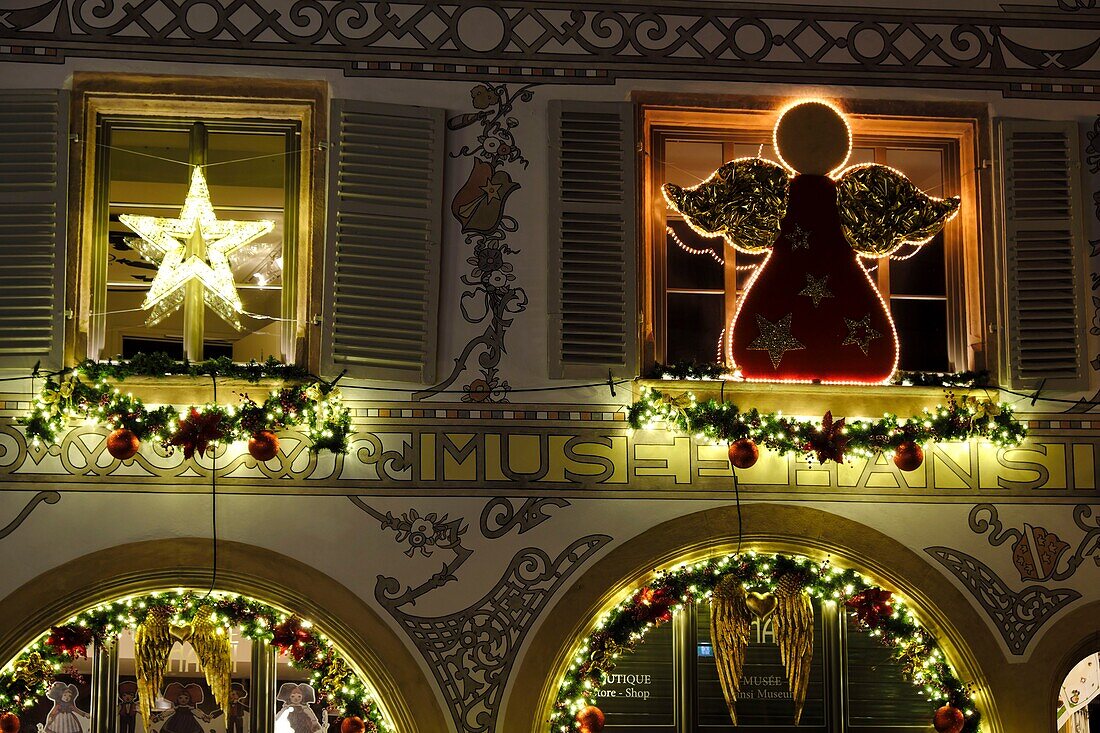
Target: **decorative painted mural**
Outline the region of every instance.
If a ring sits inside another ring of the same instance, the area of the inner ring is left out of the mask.
[[[450,209],[453,216],[460,224],[465,243],[472,253],[466,260],[469,270],[460,278],[465,290],[461,293],[460,310],[466,323],[484,326],[484,330],[468,341],[454,361],[452,370],[441,382],[413,396],[418,401],[446,392],[468,370],[470,361],[476,354],[479,375],[462,385],[462,401],[480,403],[507,402],[510,385],[500,374],[500,363],[506,351],[505,337],[516,316],[526,310],[528,299],[525,291],[517,282],[511,257],[520,253],[507,240],[517,234],[520,224],[516,218],[506,213],[507,200],[521,185],[512,179],[508,166],[526,168],[528,164],[513,133],[520,123],[512,113],[516,104],[530,101],[533,97],[533,83],[511,90],[506,85],[479,84],[471,90],[471,101],[474,111],[451,118],[446,125],[452,132],[475,127],[477,134],[474,145],[464,145],[452,157],[469,160],[472,166],[467,180],[454,195]]]
[[[521,0],[498,3],[270,3],[145,1],[137,4],[95,0],[32,0],[25,7],[0,11],[0,53],[18,56],[21,61],[59,63],[69,56],[163,59],[170,48],[173,61],[341,68],[346,75],[491,79],[494,83],[530,80],[611,83],[616,79],[642,77],[806,82],[893,86],[906,85],[997,90],[1006,96],[1079,99],[1097,98],[1100,39],[1082,42],[1082,31],[1100,27],[1100,19],[1089,13],[1094,0],[1056,0],[1045,5],[996,6],[960,15],[933,9],[899,9],[767,3],[731,6],[720,4],[677,5],[644,0],[625,6]]]
[[[1066,555],[1073,545],[1048,528],[1024,522],[1020,527],[1006,527],[1002,521],[999,508],[990,502],[974,505],[968,516],[969,529],[975,534],[986,538],[990,546],[999,547],[1011,542],[1007,549],[1020,582],[1029,584],[1016,591],[988,565],[977,558],[960,550],[941,546],[926,547],[925,551],[952,573],[971,594],[986,613],[1013,655],[1022,655],[1041,628],[1063,608],[1081,598],[1081,593],[1064,585],[1087,560],[1094,567],[1100,566],[1100,521],[1093,518],[1094,508],[1086,503],[1072,507],[1072,522],[1081,534],[1070,539],[1077,545],[1070,555]]]
[[[404,583],[396,577],[379,576],[375,589],[376,600],[393,616],[429,665],[443,693],[458,730],[470,733],[494,732],[503,691],[522,641],[560,585],[612,538],[606,535],[590,535],[576,540],[554,558],[538,547],[528,547],[516,552],[500,580],[478,601],[459,611],[441,616],[423,616],[413,612],[417,599],[459,580],[458,569],[475,554],[461,542],[469,527],[465,519],[411,509],[398,515],[378,511],[360,497],[350,496],[351,502],[378,522],[382,529],[394,531],[396,543],[409,545],[406,554],[433,557],[438,550],[445,556],[440,570],[416,585]],[[552,518],[549,509],[569,507],[565,499],[526,499],[517,507],[509,497],[494,497],[483,506],[478,529],[486,540],[497,540],[511,533],[522,534]]]
[[[369,494],[413,486],[454,496],[492,496],[520,491],[535,496],[595,496],[601,490],[645,496],[707,499],[729,496],[731,477],[727,449],[663,431],[630,431],[619,406],[591,406],[584,412],[543,405],[509,405],[507,409],[409,408],[408,404],[357,409],[359,430],[352,436],[347,456],[311,453],[305,437],[290,430],[280,434],[281,451],[273,460],[259,464],[239,445],[219,450],[217,462],[219,485],[239,491],[270,492],[272,479],[289,479],[279,493]],[[1041,501],[1078,501],[1096,491],[1100,424],[1085,415],[1030,415],[1030,437],[1021,447],[1002,449],[979,443],[940,444],[928,450],[924,464],[914,472],[903,472],[887,458],[820,464],[764,452],[755,467],[737,472],[745,494],[910,498],[933,496],[962,503],[992,493]],[[108,455],[103,431],[74,427],[58,445],[29,446],[20,428],[0,423],[0,476],[7,482],[93,490],[109,476],[112,490],[124,486],[207,489],[211,464],[209,456],[186,459],[179,453],[169,456],[154,446],[123,462]],[[389,519],[395,532],[413,517]]]

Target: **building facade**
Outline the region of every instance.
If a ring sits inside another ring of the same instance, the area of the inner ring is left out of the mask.
[[[0,1],[0,284],[0,474],[0,661],[17,660],[43,633],[104,603],[180,589],[241,594],[313,622],[361,680],[384,725],[398,731],[575,731],[574,707],[554,707],[605,614],[654,586],[654,572],[750,550],[851,569],[906,603],[962,683],[985,732],[1056,731],[1079,703],[1066,675],[1100,646],[1100,528],[1097,502],[1100,378],[1096,245],[1100,242],[1100,10],[1089,0],[996,3],[774,2],[756,4],[620,2],[388,3],[274,0]],[[959,212],[930,241],[865,264],[901,341],[898,376],[888,384],[772,383],[719,378],[704,365],[728,359],[730,324],[765,258],[699,234],[661,196],[662,185],[697,186],[729,159],[779,159],[772,133],[781,109],[798,99],[828,99],[850,124],[848,161],[896,168],[928,196],[960,198]],[[212,372],[87,375],[151,405],[234,405],[317,375],[339,390],[352,422],[346,450],[309,450],[325,436],[290,421],[271,460],[257,460],[240,440],[189,457],[150,438],[125,460],[109,452],[110,416],[70,422],[50,440],[36,438],[19,419],[39,408],[47,378],[62,387],[82,360],[124,360],[158,351],[224,366]],[[928,441],[916,470],[901,470],[887,450],[818,461],[760,446],[759,462],[733,473],[724,439],[631,426],[631,407],[655,387],[682,409],[694,397],[813,419],[919,415],[942,404],[1006,403],[1029,432],[1019,446],[986,439]],[[134,722],[135,646],[127,635],[50,676],[77,688],[78,715],[62,725],[46,701],[20,714],[50,733],[184,731],[184,713],[265,733],[281,726],[282,684],[317,682],[260,643],[234,635],[235,708],[193,702],[212,695],[181,643],[168,676],[183,690],[149,720]],[[602,708],[608,731],[734,731],[715,670],[707,602],[678,605],[635,644],[587,701]],[[814,599],[813,655],[801,727],[824,731],[928,730],[938,702],[917,697],[905,659],[892,658],[856,623],[857,607]],[[765,612],[754,623],[738,708],[746,731],[790,727],[788,681]],[[142,220],[182,219],[205,190],[218,219],[253,225],[178,243],[212,264],[198,273],[141,230]],[[304,371],[246,374],[225,365],[272,358]]]

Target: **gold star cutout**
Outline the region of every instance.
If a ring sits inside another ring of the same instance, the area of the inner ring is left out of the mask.
[[[810,245],[811,232],[803,228],[799,225],[795,224],[787,235],[792,251],[796,251],[800,249],[808,249]]]
[[[500,198],[500,192],[501,185],[490,181],[480,188],[486,195],[486,201],[489,202]]]
[[[835,295],[829,290],[827,286],[829,275],[825,275],[819,280],[815,279],[812,274],[806,272],[806,285],[804,289],[797,294],[810,297],[815,308],[819,305],[820,301],[824,298],[831,298]]]
[[[188,193],[178,219],[125,214],[119,216],[120,221],[139,235],[140,240],[130,239],[142,255],[160,265],[141,308],[149,311],[146,326],[156,325],[182,305],[187,283],[196,278],[203,287],[203,300],[215,313],[239,331],[242,327],[237,316],[243,309],[228,260],[229,254],[274,229],[274,222],[267,220],[244,221],[218,220],[211,203],[208,186],[199,166],[193,172]]]
[[[791,312],[773,324],[760,314],[756,314],[756,320],[761,332],[760,336],[753,340],[747,348],[751,350],[764,350],[768,351],[774,369],[778,368],[785,352],[788,351],[805,349],[804,345],[790,334],[792,316]]]
[[[848,330],[848,334],[841,345],[847,345],[854,344],[859,346],[865,355],[868,353],[868,348],[871,341],[883,335],[871,327],[870,322],[871,315],[869,313],[858,321],[845,317],[844,320]]]

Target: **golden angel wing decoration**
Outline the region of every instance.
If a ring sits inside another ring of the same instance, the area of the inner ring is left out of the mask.
[[[153,701],[159,696],[167,669],[171,650],[175,642],[171,630],[168,611],[161,606],[150,609],[145,619],[134,631],[135,665],[135,675],[138,688],[138,705],[145,731],[150,731]]]
[[[214,608],[205,604],[196,610],[187,639],[193,648],[210,689],[217,703],[222,710],[228,710],[232,668],[232,648],[229,634],[213,620]]]
[[[777,603],[772,622],[776,641],[779,647],[782,660],[787,671],[788,681],[794,704],[794,724],[799,723],[806,697],[812,664],[814,613],[809,596],[804,592],[801,575],[788,573],[780,577],[775,593]]]
[[[753,616],[746,603],[746,594],[739,579],[728,574],[718,582],[711,596],[710,632],[719,679],[733,725],[737,724],[735,703],[740,690],[740,683],[745,661],[745,655]]]
[[[781,219],[785,215],[788,197],[789,178],[785,169],[775,163],[759,158],[743,158],[726,163],[706,180],[693,187],[685,188],[672,184],[664,184],[663,191],[668,205],[681,214],[692,228],[704,236],[723,236],[730,245],[741,251],[751,253],[762,252],[771,247],[779,233]]]
[[[960,197],[940,199],[925,194],[898,171],[883,165],[867,164],[852,167],[843,173],[838,183],[837,202],[843,230],[848,243],[861,254],[874,257],[889,255],[904,244],[923,244],[933,237],[959,211]]]

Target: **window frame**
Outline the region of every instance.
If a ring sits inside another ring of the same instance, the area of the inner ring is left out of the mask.
[[[958,152],[957,165],[944,160],[944,188],[963,197],[961,212],[945,226],[945,242],[955,240],[955,246],[945,247],[948,313],[948,355],[953,371],[987,369],[996,374],[996,350],[988,343],[994,330],[984,314],[996,312],[983,276],[993,264],[985,239],[991,216],[990,186],[983,180],[991,158],[989,119],[986,105],[966,103],[919,103],[873,100],[840,100],[857,144],[894,145],[935,142]],[[641,139],[640,151],[646,163],[641,167],[642,205],[639,210],[639,251],[642,328],[641,358],[644,364],[665,362],[664,283],[663,279],[666,205],[660,190],[659,172],[664,165],[664,144],[669,138],[686,134],[725,142],[735,138],[769,140],[776,112],[792,98],[641,93],[635,95]]]
[[[69,220],[76,225],[70,227],[66,307],[72,315],[66,334],[65,363],[98,356],[97,332],[93,321],[99,242],[106,234],[96,212],[97,191],[105,177],[97,138],[101,118],[163,118],[215,120],[222,122],[262,120],[298,124],[302,143],[294,159],[297,173],[297,193],[286,192],[286,210],[295,209],[297,253],[284,261],[284,282],[292,286],[294,297],[283,299],[282,318],[296,318],[294,323],[284,322],[280,341],[282,361],[301,364],[315,372],[319,364],[320,342],[315,324],[323,292],[324,198],[324,158],[322,136],[327,128],[327,87],[323,82],[228,78],[76,73],[73,80],[73,100],[70,127],[72,146],[70,173]],[[194,115],[195,108],[202,108],[202,115]]]
[[[836,603],[823,601],[820,605],[822,631],[824,724],[820,726],[799,725],[782,727],[793,731],[804,730],[830,733],[923,733],[929,729],[929,723],[864,725],[853,724],[849,719],[848,622],[849,611]],[[609,721],[606,727],[607,733],[624,733],[628,730],[655,733],[682,733],[688,731],[700,733],[725,733],[732,730],[756,733],[775,729],[775,726],[701,725],[699,721],[699,703],[697,609],[696,605],[688,604],[673,614],[672,624],[673,684],[673,725],[648,727],[617,725]],[[929,720],[933,710],[929,704]]]

